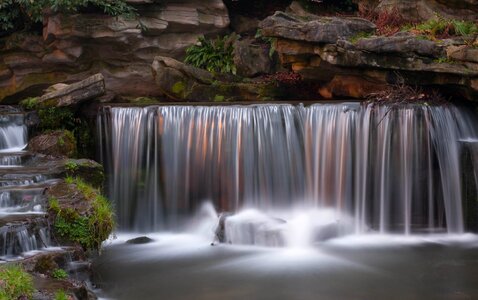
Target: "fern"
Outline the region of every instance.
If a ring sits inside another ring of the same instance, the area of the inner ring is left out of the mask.
[[[236,74],[236,67],[233,58],[233,49],[234,51],[233,42],[237,39],[237,35],[234,34],[229,36],[220,37],[210,40],[200,36],[197,44],[190,47],[186,50],[186,57],[185,62],[199,68],[205,69],[211,72],[218,73],[229,73]]]

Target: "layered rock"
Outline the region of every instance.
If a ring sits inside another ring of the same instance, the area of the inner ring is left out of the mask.
[[[410,21],[420,21],[427,20],[434,17],[438,14],[446,18],[472,20],[478,20],[478,0],[353,0],[359,5],[359,9],[363,11],[363,12],[373,10],[388,10],[397,9],[401,15]]]
[[[137,6],[139,17],[131,19],[124,17],[113,17],[100,14],[88,14],[68,15],[56,14],[45,16],[43,32],[43,36],[28,35],[18,33],[0,40],[0,100],[16,94],[29,95],[37,93],[47,86],[59,82],[68,82],[77,81],[96,73],[103,73],[108,91],[126,95],[158,95],[158,91],[154,88],[150,68],[153,58],[158,55],[163,55],[179,58],[183,56],[186,48],[197,41],[199,35],[213,35],[223,32],[229,26],[229,19],[226,7],[221,0],[192,1],[166,0],[160,3],[155,1],[131,1]]]
[[[355,18],[346,18],[336,19],[317,17],[311,20],[277,12],[275,15],[267,18],[261,24],[263,34],[267,36],[277,38],[276,49],[283,65],[302,75],[304,79],[322,83],[319,93],[325,98],[342,97],[351,97],[360,98],[382,89],[385,85],[400,82],[428,86],[440,86],[449,91],[457,92],[469,99],[476,99],[478,92],[477,86],[478,78],[478,66],[475,55],[477,50],[472,47],[473,37],[435,41],[429,40],[425,37],[402,32],[390,37],[380,36],[373,36],[374,25],[368,21]],[[341,25],[329,26],[329,21]]]

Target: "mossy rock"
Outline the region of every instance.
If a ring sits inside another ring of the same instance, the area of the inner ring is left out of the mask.
[[[104,170],[103,166],[95,161],[87,159],[68,159],[64,161],[64,177],[79,177],[84,181],[91,185],[95,188],[102,189],[105,179]]]
[[[99,190],[79,178],[67,177],[64,182],[58,184],[49,189],[47,193],[49,200],[49,204],[48,211],[50,220],[53,225],[54,236],[61,244],[72,245],[80,245],[84,250],[91,251],[100,251],[102,242],[107,239],[113,230],[115,225],[113,209],[108,200],[101,194]]]
[[[31,139],[27,149],[35,153],[39,153],[51,156],[60,157],[72,157],[76,155],[77,151],[76,139],[71,131],[65,130],[57,130],[55,131],[47,132],[37,136]]]

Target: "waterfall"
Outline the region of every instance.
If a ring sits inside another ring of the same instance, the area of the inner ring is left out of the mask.
[[[19,114],[4,114],[0,115],[0,152],[8,152],[21,151],[26,147],[27,143],[27,128],[24,124],[24,118],[23,114],[17,113]]]
[[[98,119],[102,163],[106,165],[108,177],[107,189],[110,197],[115,203],[120,229],[146,231],[175,228],[205,201],[211,201],[219,211],[234,212],[244,208],[254,208],[263,210],[291,208],[297,206],[331,209],[353,219],[353,228],[357,234],[372,230],[382,233],[450,232],[459,234],[464,231],[461,155],[463,146],[462,140],[478,138],[471,113],[451,105],[425,105],[377,106],[358,103],[340,103],[336,104],[317,104],[305,107],[301,105],[197,106],[154,106],[142,108],[104,108]]]

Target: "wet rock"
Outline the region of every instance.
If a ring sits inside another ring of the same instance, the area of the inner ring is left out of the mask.
[[[103,74],[96,74],[81,81],[70,85],[64,84],[57,84],[52,86],[47,89],[47,93],[39,98],[38,99],[38,106],[43,108],[48,107],[76,106],[81,103],[101,96],[105,94],[105,84]]]
[[[39,153],[51,156],[58,157],[70,157],[75,155],[77,150],[76,147],[76,140],[72,133],[66,130],[58,130],[55,131],[44,133],[35,137],[31,139],[28,146],[28,150],[35,153]]]
[[[31,111],[27,113],[26,112],[24,120],[24,124],[29,127],[35,127],[39,125],[40,123],[40,119],[38,113],[35,111]]]
[[[224,243],[226,241],[225,230],[225,219],[233,215],[232,213],[224,212],[219,215],[219,219],[218,224],[215,231],[216,240],[220,243]]]
[[[154,240],[146,236],[143,236],[139,237],[126,241],[127,244],[145,244],[153,242]]]
[[[253,77],[262,74],[266,74],[270,72],[272,63],[269,55],[268,50],[258,45],[254,45],[252,39],[245,39],[241,40],[237,40],[234,44],[234,49],[233,53],[234,57],[234,62],[237,68],[237,75],[245,77]]]
[[[285,221],[275,218],[267,216],[255,211],[245,211],[235,215],[226,217],[224,221],[224,237],[225,243],[245,245],[254,245],[272,247],[282,247],[286,245],[286,239],[284,234],[286,222]]]

